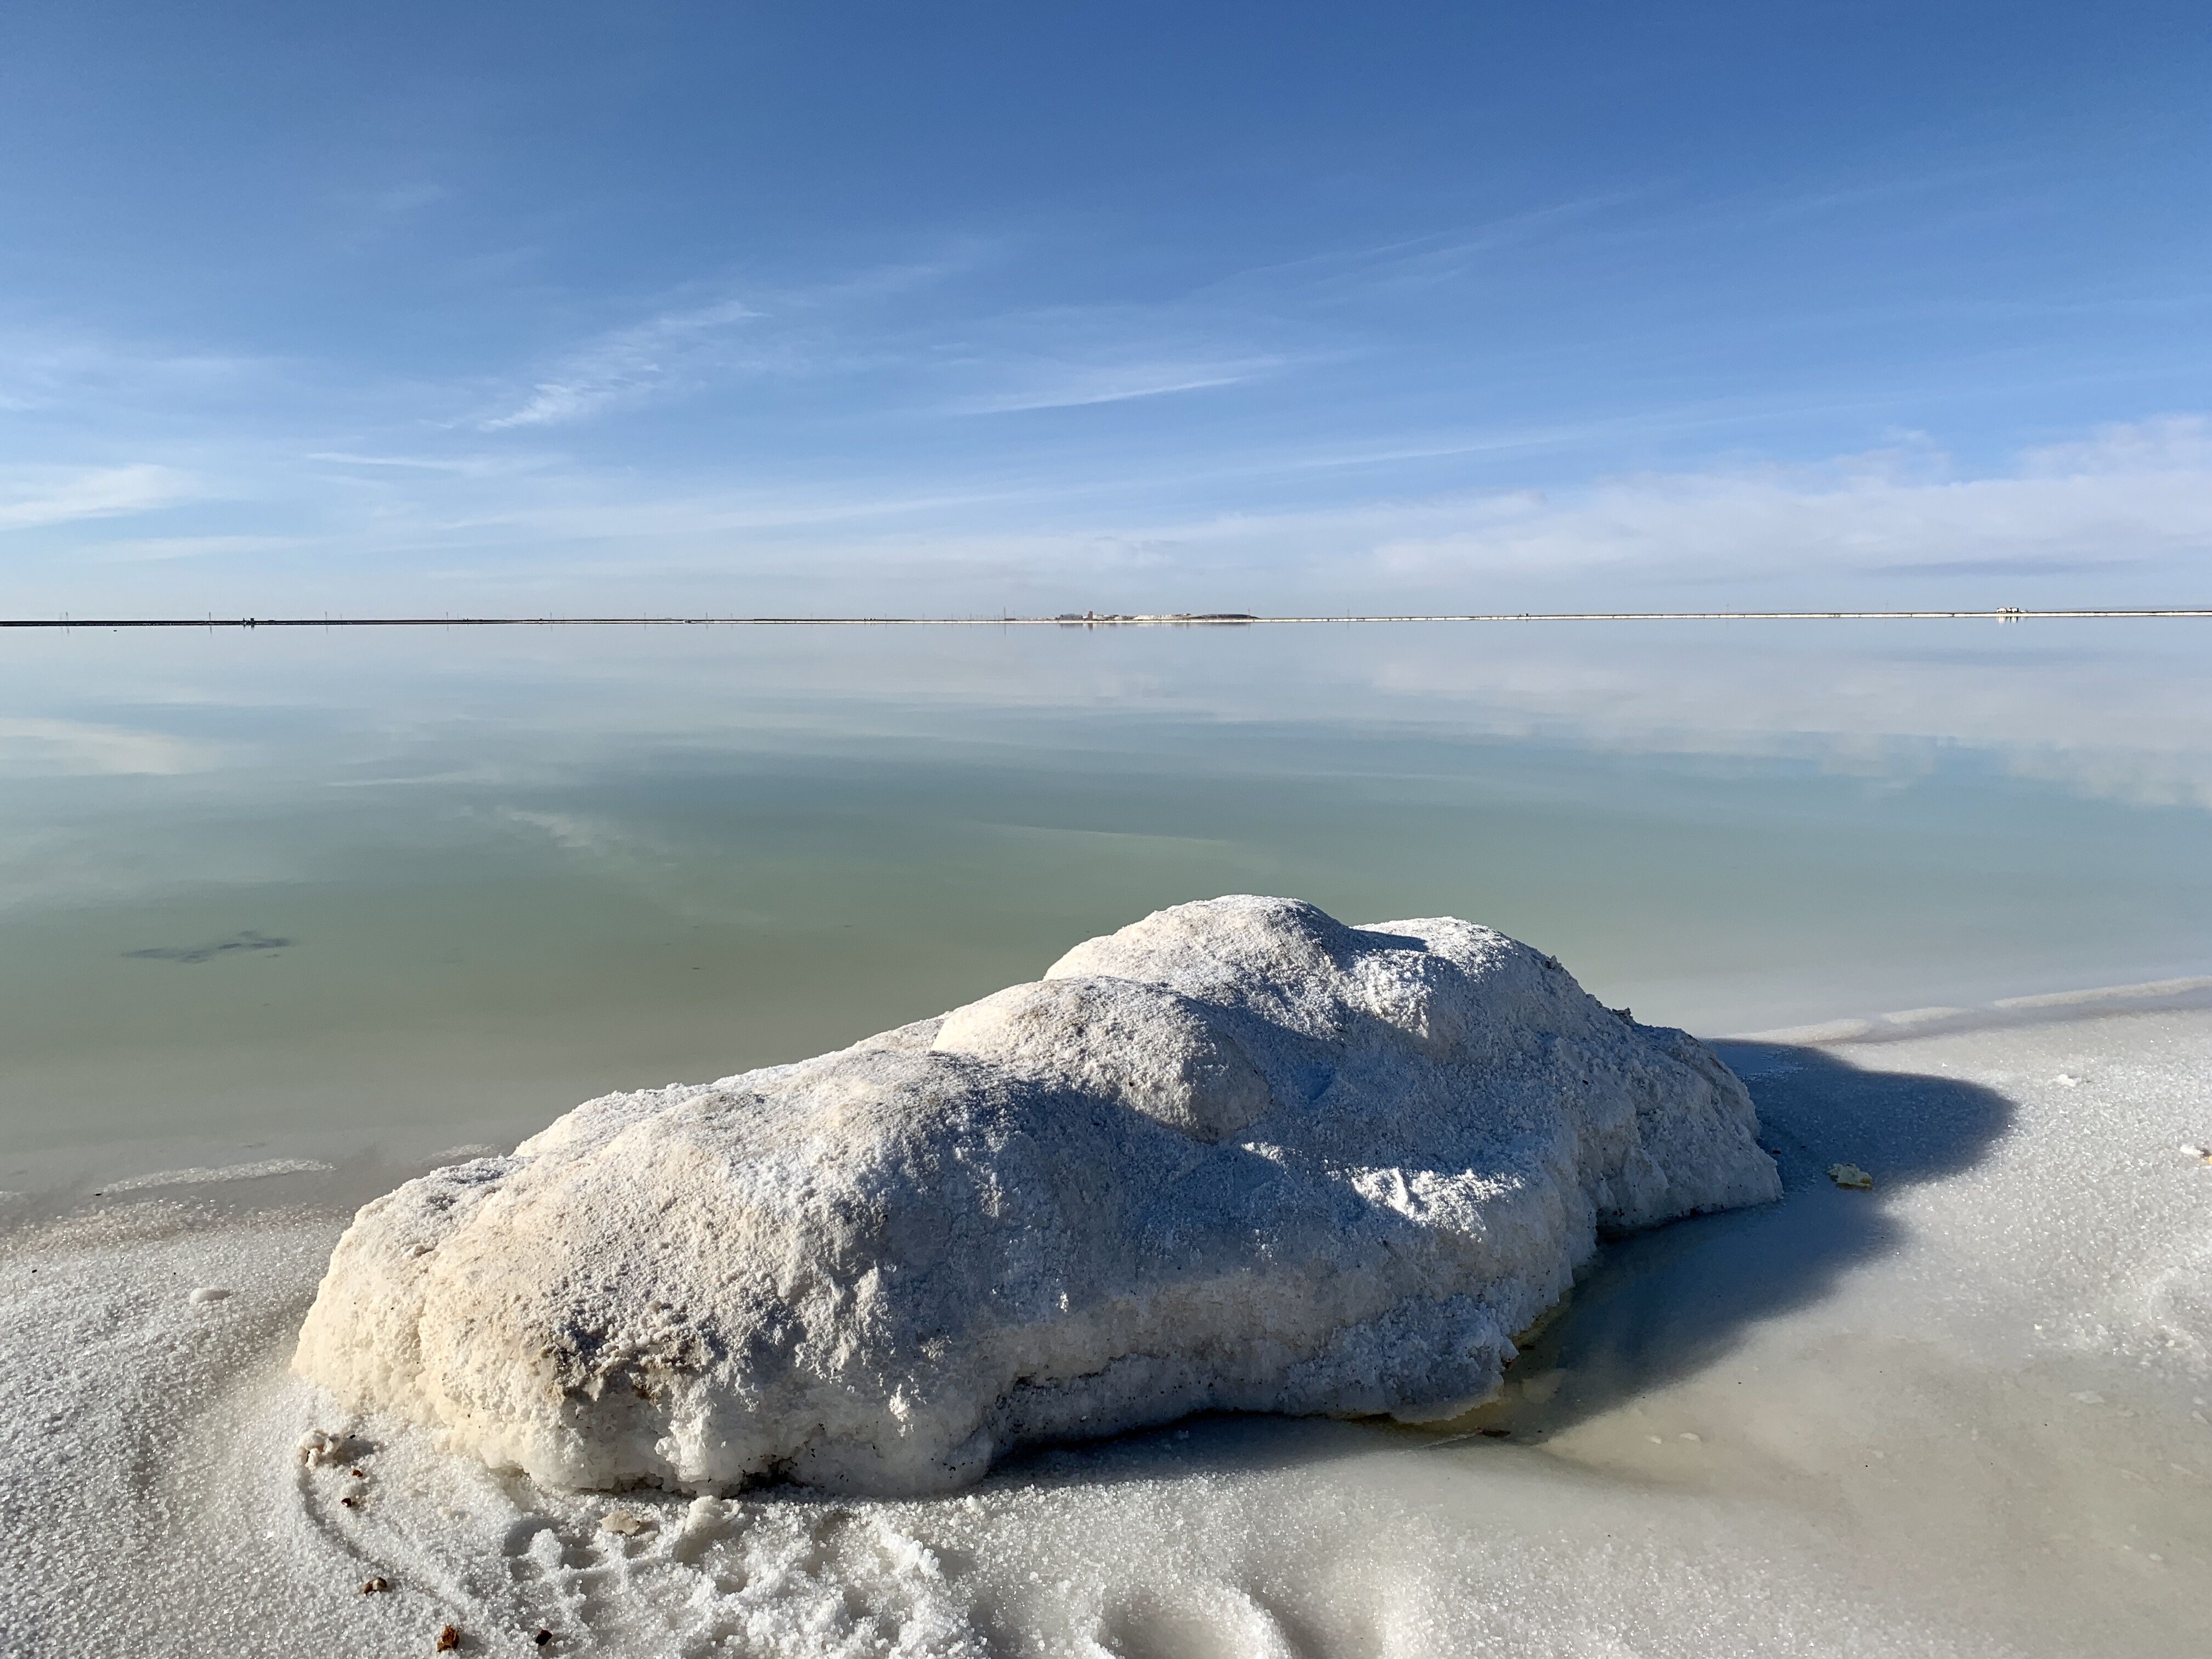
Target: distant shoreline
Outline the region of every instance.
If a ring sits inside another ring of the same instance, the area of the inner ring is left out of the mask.
[[[2008,622],[2056,619],[2212,617],[2212,607],[2031,609],[2000,607],[1992,609],[1913,610],[1842,610],[1261,615],[1238,613],[1170,613],[973,617],[826,616],[666,616],[385,617],[133,618],[119,617],[0,618],[0,629],[164,629],[714,626],[793,627],[1225,626],[1447,623],[1983,619]]]

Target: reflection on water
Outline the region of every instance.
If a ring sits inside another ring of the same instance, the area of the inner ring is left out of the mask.
[[[1069,944],[1166,903],[1237,890],[1293,893],[1355,921],[1450,912],[1486,921],[1554,951],[1606,1001],[1710,1032],[2203,970],[2212,965],[2212,678],[2203,623],[1970,623],[1302,628],[1234,630],[653,630],[11,637],[0,652],[0,1161],[80,1148],[84,1168],[201,1162],[206,1148],[503,1139],[604,1089],[707,1077],[811,1053],[1035,975]]]

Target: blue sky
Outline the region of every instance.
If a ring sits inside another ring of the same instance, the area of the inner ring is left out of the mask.
[[[10,9],[0,62],[0,610],[14,614],[533,610],[986,612],[1076,607],[1245,609],[2212,602],[2211,32],[2187,4],[1394,5],[123,5],[36,0]]]

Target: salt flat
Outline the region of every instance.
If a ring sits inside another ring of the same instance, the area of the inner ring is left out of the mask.
[[[4,1647],[13,1652],[422,1654],[449,1621],[474,1651],[602,1653],[1290,1655],[1871,1653],[2124,1654],[2185,1651],[2204,1629],[2212,1473],[2212,1170],[2179,1151],[2212,1128],[2212,1014],[2172,1009],[1865,1043],[1722,1045],[1752,1088],[1788,1188],[1780,1205],[1687,1221],[1607,1248],[1491,1406],[1441,1427],[1218,1415],[1012,1461],[962,1495],[867,1503],[770,1486],[732,1498],[555,1494],[441,1451],[428,1433],[364,1418],[348,1462],[304,1468],[294,1447],[328,1410],[285,1366],[350,1193],[305,1174],[283,1208],[241,1209],[222,1189],[106,1202],[15,1225],[5,1237],[0,1339],[15,1377],[4,1413]],[[1872,1171],[1872,1192],[1841,1191],[1824,1173],[1839,1160]],[[635,1512],[635,1531],[604,1528],[613,1509]]]

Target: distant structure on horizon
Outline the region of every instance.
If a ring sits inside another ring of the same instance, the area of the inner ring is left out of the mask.
[[[1254,613],[1098,613],[1092,610],[1080,613],[1070,612],[1056,613],[1053,621],[1071,623],[1237,623],[1257,622],[1259,618]]]

